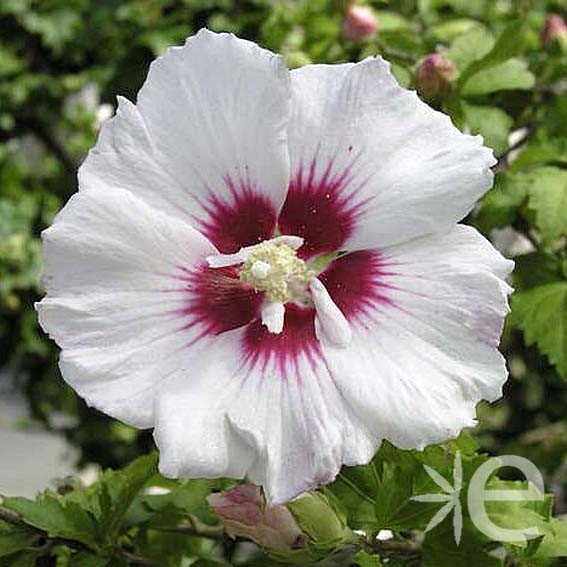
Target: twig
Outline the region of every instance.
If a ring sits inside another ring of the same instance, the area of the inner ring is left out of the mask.
[[[193,535],[212,539],[223,540],[225,535],[225,531],[223,527],[209,526],[197,528],[190,525],[178,525],[180,526],[168,527],[153,527],[154,530],[163,532],[187,535]]]
[[[136,555],[125,551],[121,551],[122,557],[132,564],[135,565],[147,567],[159,567],[159,565],[150,560]]]
[[[15,526],[29,528],[30,526],[23,521],[18,514],[0,506],[0,520]]]
[[[518,140],[513,144],[506,149],[503,153],[498,156],[498,163],[492,168],[498,168],[507,158],[512,152],[522,147],[535,132],[537,129],[537,125],[533,124],[528,126],[525,134]]]

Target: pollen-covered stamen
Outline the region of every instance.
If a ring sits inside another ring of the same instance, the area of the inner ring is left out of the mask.
[[[240,271],[240,278],[243,282],[251,284],[257,291],[265,292],[267,299],[273,302],[282,303],[295,299],[298,290],[306,290],[308,284],[314,276],[313,272],[309,270],[305,262],[297,257],[296,251],[287,244],[267,241],[256,246],[249,254]]]

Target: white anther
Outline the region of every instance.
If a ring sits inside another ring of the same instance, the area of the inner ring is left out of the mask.
[[[260,260],[256,260],[253,264],[250,269],[253,276],[258,279],[265,279],[269,274],[271,270],[271,265],[268,263]]]

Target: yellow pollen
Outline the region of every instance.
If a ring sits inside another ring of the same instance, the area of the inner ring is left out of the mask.
[[[270,300],[283,303],[291,299],[291,289],[296,284],[307,285],[314,275],[307,267],[306,263],[297,256],[295,250],[286,244],[276,244],[265,242],[260,244],[251,252],[239,273],[241,281],[251,284],[256,290],[265,292]]]

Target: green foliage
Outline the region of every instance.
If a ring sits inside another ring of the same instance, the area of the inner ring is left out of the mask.
[[[152,450],[151,433],[135,430],[89,409],[61,380],[56,365],[57,351],[38,328],[32,304],[41,296],[39,235],[76,187],[76,168],[97,137],[101,104],[115,105],[116,93],[134,99],[152,59],[201,27],[235,32],[283,55],[289,66],[362,60],[366,56],[384,55],[400,83],[414,89],[416,69],[422,57],[439,49],[455,63],[457,74],[450,89],[429,102],[449,115],[460,130],[482,135],[497,157],[495,184],[466,220],[489,238],[497,239],[496,229],[512,230],[523,238],[522,251],[503,250],[517,260],[512,282],[515,288],[502,346],[511,373],[503,401],[479,407],[480,423],[474,434],[421,452],[399,451],[386,442],[368,467],[344,468],[336,482],[317,493],[334,507],[345,525],[320,525],[322,565],[371,567],[411,565],[542,566],[566,564],[567,523],[557,517],[567,513],[567,415],[567,89],[567,53],[542,43],[541,31],[549,12],[566,13],[564,2],[553,0],[368,0],[378,17],[378,37],[358,43],[345,39],[340,27],[347,2],[340,0],[105,0],[0,0],[0,351],[0,366],[14,369],[18,386],[26,393],[34,419],[63,434],[81,450],[81,461],[119,468]],[[228,539],[206,501],[207,494],[230,486],[231,481],[170,481],[156,474],[155,456],[147,456],[116,472],[105,472],[94,486],[61,494],[47,490],[35,500],[5,498],[1,509],[18,516],[21,522],[0,521],[0,564],[4,566],[114,567],[147,563],[167,567],[237,565],[270,567],[278,564],[259,550]],[[488,458],[478,447],[493,453],[526,455],[536,463],[557,495],[552,519],[548,501],[531,508],[514,503],[489,505],[488,513],[504,527],[532,521],[542,528],[542,538],[516,547],[483,537],[471,522],[465,501],[461,544],[454,544],[450,517],[423,535],[441,503],[411,500],[416,496],[443,492],[423,466],[431,467],[451,484],[454,458],[460,452],[465,488],[475,470]],[[365,531],[351,548],[334,549],[333,529]],[[394,540],[378,541],[374,536],[385,528],[394,532]]]

